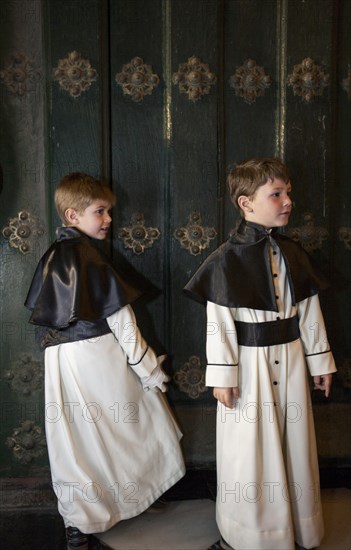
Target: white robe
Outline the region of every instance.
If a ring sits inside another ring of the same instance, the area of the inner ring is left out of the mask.
[[[240,396],[233,410],[219,403],[217,413],[217,478],[218,488],[216,510],[217,523],[224,540],[236,550],[291,550],[295,548],[294,541],[306,548],[318,547],[323,535],[323,520],[320,500],[318,462],[307,368],[312,376],[334,372],[336,369],[326,336],[325,327],[317,296],[313,296],[293,306],[284,262],[278,246],[274,245],[270,252],[272,273],[279,312],[224,307],[208,302],[207,356],[206,385],[216,387],[239,387]],[[272,321],[291,317],[298,313],[301,339],[282,345],[262,347],[237,346],[234,320],[252,323]]]
[[[143,339],[137,326],[131,306],[126,306],[106,320],[113,332],[98,338],[61,344],[45,349],[45,424],[53,487],[58,499],[58,507],[66,526],[73,525],[86,534],[105,531],[121,520],[138,515],[151,505],[157,498],[179,480],[185,472],[179,441],[181,434],[170,411],[165,397],[159,390],[144,392],[139,377],[148,376],[156,366],[156,356]]]

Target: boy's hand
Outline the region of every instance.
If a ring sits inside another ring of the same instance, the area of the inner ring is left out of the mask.
[[[237,387],[227,388],[215,387],[213,391],[213,394],[216,399],[220,402],[227,407],[232,409],[236,406],[234,402],[239,398],[239,388]]]
[[[315,376],[313,377],[314,385],[314,389],[318,389],[325,392],[325,397],[329,397],[332,383],[332,374],[325,374],[323,375]]]
[[[141,380],[143,387],[144,391],[148,391],[154,389],[154,390],[158,389],[162,392],[166,392],[167,388],[166,383],[169,382],[170,378],[162,369],[162,364],[166,358],[166,354],[161,356],[157,357],[157,365],[150,375],[147,377],[142,377]]]

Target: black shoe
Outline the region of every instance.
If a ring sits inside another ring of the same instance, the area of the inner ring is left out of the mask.
[[[89,541],[90,535],[85,534],[81,532],[78,528],[74,527],[67,527],[66,532],[67,550],[89,550]]]

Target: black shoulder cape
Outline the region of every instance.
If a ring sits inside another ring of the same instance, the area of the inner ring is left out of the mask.
[[[79,320],[88,321],[100,321],[140,297],[142,293],[125,281],[107,256],[98,248],[94,245],[93,240],[72,226],[58,229],[58,237],[41,259],[36,270],[24,305],[33,312],[29,321],[34,324],[49,327],[64,328]]]
[[[277,311],[276,301],[272,277],[269,252],[270,240],[275,241],[282,253],[286,266],[288,280],[294,305],[328,287],[328,281],[313,263],[312,259],[298,243],[279,233],[277,229],[267,230],[262,226],[243,220],[232,236],[206,259],[185,287],[184,292],[190,297],[204,304],[208,301],[227,307],[242,307],[263,310]]]

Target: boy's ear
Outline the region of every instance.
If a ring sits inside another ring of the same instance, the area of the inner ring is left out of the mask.
[[[238,197],[237,201],[239,206],[244,213],[251,213],[253,212],[252,205],[250,198],[246,196],[242,195]]]
[[[70,225],[75,225],[79,224],[79,220],[77,215],[77,211],[76,210],[72,208],[68,208],[65,212],[65,217],[67,221]]]

